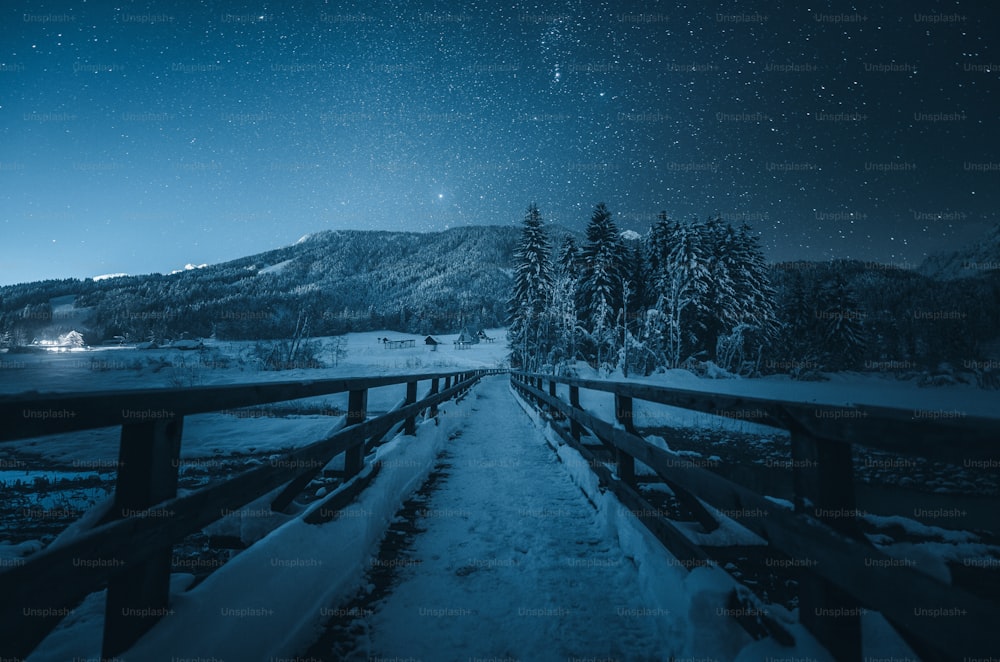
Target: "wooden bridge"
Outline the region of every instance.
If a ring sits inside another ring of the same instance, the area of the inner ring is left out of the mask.
[[[893,453],[953,461],[994,458],[1000,438],[1000,422],[993,419],[916,420],[910,411],[873,407],[832,407],[650,386],[515,372],[510,375],[513,389],[536,407],[556,435],[586,458],[603,488],[612,491],[686,569],[713,564],[714,549],[698,545],[640,493],[636,461],[653,470],[708,533],[719,526],[719,512],[761,537],[774,554],[815,560],[799,577],[799,621],[839,660],[862,660],[860,610],[879,610],[923,660],[973,659],[1000,651],[998,602],[897,563],[867,542],[859,529],[853,484],[852,448],[863,446]],[[342,485],[325,498],[325,513],[344,508],[371,483],[379,467],[367,465],[370,450],[397,432],[413,435],[419,417],[437,417],[439,404],[465,394],[480,379],[506,370],[466,370],[453,372],[356,379],[301,381],[174,389],[18,396],[0,399],[0,442],[112,426],[121,427],[117,482],[112,509],[103,521],[65,544],[48,548],[0,572],[0,658],[25,658],[58,623],[64,613],[97,589],[108,587],[102,657],[114,657],[126,651],[155,624],[169,604],[172,545],[236,509],[281,488],[270,509],[280,513],[338,455],[345,457]],[[180,496],[176,493],[184,416],[332,394],[348,393],[345,428],[289,452],[279,460]],[[635,399],[773,426],[790,431],[796,507],[793,512],[684,458],[649,443],[635,426],[633,404]],[[758,617],[737,619],[754,638],[771,637],[783,644],[794,644],[794,636],[761,609],[742,609]],[[368,389],[401,386],[401,404],[383,415],[368,417]],[[580,390],[612,394],[616,420],[605,420],[581,407]],[[730,596],[732,607],[760,607],[760,601],[734,579]],[[116,564],[73,564],[79,558],[116,560]],[[72,412],[72,416],[41,416],[31,412]],[[426,382],[426,392],[418,400],[419,383]],[[155,512],[169,513],[168,517],[143,516]],[[962,615],[950,618],[932,617],[944,613]]]
[[[861,617],[864,608],[881,612],[923,660],[971,659],[1000,650],[1000,639],[994,624],[1000,621],[999,605],[962,589],[941,583],[924,573],[897,563],[862,538],[854,495],[853,446],[864,446],[904,455],[940,459],[961,464],[963,460],[995,458],[1000,444],[1000,420],[969,417],[932,421],[914,418],[913,411],[878,407],[836,407],[626,383],[516,373],[511,377],[516,388],[549,414],[555,432],[587,458],[602,481],[628,507],[643,514],[657,511],[637,492],[636,460],[651,468],[698,518],[707,532],[720,525],[703,501],[764,539],[773,550],[791,559],[809,559],[813,561],[800,577],[799,611],[801,623],[839,660],[862,660]],[[796,512],[787,512],[763,497],[684,458],[650,444],[638,433],[634,421],[634,399],[774,426],[790,432]],[[696,545],[668,520],[660,517],[641,517],[643,522],[687,568],[713,562],[707,549]],[[614,394],[616,422],[604,421],[580,407],[580,389]],[[614,473],[593,457],[593,446],[585,443],[585,432],[614,454]],[[749,630],[789,640],[778,624],[764,619],[746,624]],[[951,619],[933,616],[953,613]]]

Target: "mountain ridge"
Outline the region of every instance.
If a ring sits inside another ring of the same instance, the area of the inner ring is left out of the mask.
[[[73,294],[77,308],[91,310],[84,333],[90,343],[118,336],[142,339],[187,335],[227,338],[263,338],[288,336],[301,316],[308,318],[311,332],[324,335],[383,327],[418,333],[444,333],[463,325],[500,327],[505,319],[511,267],[520,227],[513,226],[467,226],[436,232],[329,230],[309,234],[295,243],[248,256],[169,274],[124,275],[102,280],[72,279],[34,282],[0,287],[0,331],[20,336],[55,335],[66,332],[49,301]]]
[[[992,271],[1000,271],[1000,223],[988,231],[983,240],[959,250],[937,253],[929,256],[916,268],[919,273],[940,280],[954,280],[964,278],[976,278],[981,277]]]
[[[118,336],[139,340],[180,337],[184,335],[236,339],[287,338],[304,319],[315,336],[381,328],[423,334],[455,332],[464,326],[496,327],[505,325],[515,249],[520,239],[521,225],[504,225],[464,226],[433,232],[370,230],[324,230],[308,234],[291,244],[216,264],[164,274],[122,275],[104,279],[64,279],[0,286],[0,338],[21,345],[39,337],[52,339],[71,331],[81,331],[92,345]],[[982,241],[961,251],[930,257],[915,270],[901,271],[943,281],[989,275],[1000,269],[1000,225]],[[547,225],[552,245],[558,247],[567,233],[582,242],[582,233],[557,225]],[[53,300],[70,296],[75,304],[72,311]],[[993,270],[968,268],[993,264]],[[776,263],[771,268],[779,270],[788,263]],[[864,270],[870,265],[859,263],[856,268]]]

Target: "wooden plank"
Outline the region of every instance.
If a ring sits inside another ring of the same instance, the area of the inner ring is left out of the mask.
[[[792,434],[792,464],[796,511],[815,517],[834,530],[865,544],[857,517],[851,446],[816,438],[800,429],[793,429]],[[862,660],[861,604],[832,581],[804,567],[799,574],[800,622],[839,660]]]
[[[367,417],[367,409],[368,393],[367,389],[357,389],[349,391],[348,410],[345,424],[349,428],[363,423]],[[362,438],[359,442],[347,449],[345,453],[344,469],[345,477],[350,478],[358,474],[364,466],[365,438]]]
[[[717,567],[717,563],[699,546],[693,542],[668,518],[650,503],[631,485],[613,476],[610,470],[601,463],[561,425],[549,423],[550,428],[554,430],[566,444],[578,451],[598,478],[601,487],[611,490],[622,504],[643,524],[674,558],[675,562],[689,572],[693,567]],[[737,620],[755,639],[761,630],[773,636],[785,646],[794,645],[794,638],[778,621],[763,615],[751,622],[744,619]],[[725,574],[733,584],[732,596],[737,596],[738,588],[734,579]]]
[[[129,517],[158,503],[176,497],[183,419],[152,421],[123,426],[121,431],[118,469],[114,506],[111,513],[115,518]],[[103,633],[102,658],[113,658],[128,649],[166,613],[168,608],[172,552],[172,544],[166,543],[157,547],[144,562],[127,566],[109,578]]]
[[[417,402],[417,394],[418,382],[415,380],[410,380],[406,386],[406,394],[404,406],[410,404]],[[416,416],[410,416],[405,419],[405,434],[409,436],[414,436],[416,433]]]
[[[634,421],[633,398],[615,393],[615,418],[629,433],[637,434]],[[634,486],[636,477],[635,470],[635,458],[619,448],[615,448],[615,456],[618,475],[628,484]],[[552,381],[549,395],[555,398],[555,382]]]
[[[569,389],[570,399],[571,406],[576,409],[581,409],[579,394],[579,387],[575,385],[571,385]],[[579,441],[582,436],[582,427],[575,418],[570,418],[571,433],[573,438]]]
[[[435,395],[439,392],[439,378],[431,378],[431,386],[429,392],[429,396],[433,397]],[[428,418],[435,418],[438,414],[438,409],[435,403],[429,406],[428,414]]]
[[[964,459],[994,459],[1000,450],[1000,419],[969,415],[961,410],[929,411],[873,406],[838,406],[725,394],[685,389],[661,387],[637,383],[561,377],[555,378],[561,383],[604,392],[616,393],[651,402],[787,429],[796,425],[815,436],[839,442],[852,443],[902,454],[928,457],[962,464]],[[536,377],[533,373],[511,373],[529,379]]]
[[[330,495],[324,498],[321,504],[313,509],[305,517],[303,521],[309,524],[322,524],[336,519],[344,508],[356,499],[360,493],[369,486],[378,474],[382,466],[381,462],[376,462],[367,473],[362,473],[356,476],[349,482],[343,485]]]
[[[681,506],[690,512],[706,533],[710,533],[719,528],[720,524],[716,518],[695,495],[685,488],[665,477],[660,478],[671,490]],[[613,455],[617,465],[621,456],[629,458],[634,482],[634,466],[635,458],[614,443],[614,440],[595,432],[597,436]],[[633,434],[638,435],[638,431],[632,426]],[[616,419],[618,403],[616,395]],[[630,421],[632,416],[627,415]]]
[[[576,450],[585,460],[593,472],[598,476],[601,486],[611,490],[626,508],[649,529],[652,534],[677,558],[681,566],[688,570],[694,567],[714,565],[702,548],[695,544],[668,519],[659,515],[656,508],[631,486],[623,481],[615,479],[610,470],[606,467],[583,445],[573,438],[572,434],[559,425],[550,423],[550,427],[562,438],[565,443]]]
[[[171,499],[130,517],[102,524],[59,546],[51,546],[30,557],[24,564],[0,571],[0,594],[5,598],[0,604],[0,656],[25,658],[59,620],[86,595],[102,587],[119,568],[139,563],[154,556],[157,550],[196,531],[280,486],[306,469],[325,466],[330,459],[368,436],[382,434],[394,424],[420,412],[430,404],[448,400],[466,385],[461,385],[350,428],[341,430],[326,438],[290,452],[269,463],[208,486],[182,497]],[[96,561],[81,565],[79,559]],[[473,382],[479,378],[478,373],[467,381]]]
[[[343,470],[335,471],[327,471],[318,462],[303,471],[289,482],[286,486],[273,500],[270,507],[272,512],[284,512],[292,504],[294,500],[317,475],[322,471],[326,477],[335,477],[344,480],[344,474]],[[330,433],[337,432],[344,428],[345,417]],[[332,455],[329,460],[333,459]]]
[[[208,413],[257,405],[405,383],[413,379],[412,375],[366,378],[309,380],[179,388],[136,389],[67,394],[51,393],[46,394],[28,393],[11,396],[0,395],[0,419],[5,423],[0,429],[0,442],[52,434]],[[420,379],[440,378],[457,372],[419,374]]]
[[[948,585],[909,567],[901,567],[882,552],[837,533],[815,519],[787,512],[761,496],[681,457],[675,456],[588,413],[579,411],[557,400],[555,404],[568,416],[577,418],[581,424],[611,439],[658,473],[687,489],[760,536],[789,557],[810,559],[816,572],[850,594],[862,604],[882,612],[885,616],[938,653],[953,656],[983,656],[1000,649],[1000,630],[991,624],[1000,621],[1000,610],[995,604]],[[548,395],[523,383],[523,388],[545,401]],[[939,615],[962,617],[946,618]]]

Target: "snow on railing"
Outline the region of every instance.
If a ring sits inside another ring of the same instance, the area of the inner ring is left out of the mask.
[[[84,596],[108,585],[102,658],[112,658],[126,650],[167,612],[173,543],[284,485],[270,507],[281,512],[336,455],[344,454],[343,487],[326,496],[330,512],[340,509],[370,483],[379,466],[365,467],[365,453],[396,428],[413,436],[418,416],[436,417],[438,404],[464,393],[482,376],[508,372],[497,368],[351,379],[304,380],[216,386],[0,397],[0,442],[104,427],[121,426],[118,468],[113,505],[102,520],[69,541],[44,549],[18,564],[0,571],[0,658],[24,659]],[[295,449],[269,463],[179,497],[177,493],[184,416],[345,392],[349,394],[345,426],[325,438]],[[407,393],[401,405],[383,415],[368,418],[368,389],[405,384]],[[429,381],[428,393],[418,401],[418,382]]]
[[[862,660],[861,617],[865,609],[878,610],[900,631],[912,649],[924,659],[984,659],[1000,649],[1000,609],[997,604],[902,564],[875,548],[862,534],[857,515],[852,457],[852,446],[865,446],[889,452],[954,461],[995,457],[1000,437],[1000,420],[968,416],[940,419],[917,418],[912,411],[882,407],[860,406],[841,407],[655,386],[640,383],[585,379],[512,371],[512,386],[550,417],[552,429],[585,457],[604,485],[629,507],[686,569],[713,563],[709,554],[666,517],[644,515],[658,512],[639,492],[635,469],[636,459],[654,471],[709,533],[720,525],[703,501],[762,538],[779,554],[811,560],[800,576],[798,612],[800,622],[839,660]],[[787,430],[790,434],[795,509],[775,508],[775,502],[645,439],[634,426],[634,399],[743,420],[752,412],[753,422]],[[608,422],[580,407],[580,388],[614,394],[615,422]],[[789,634],[753,606],[743,611],[759,615],[741,623],[754,637],[770,634],[781,643]],[[586,430],[613,454],[614,474],[582,442]],[[568,388],[568,403],[558,395],[557,384]],[[746,600],[747,591],[733,591],[733,599]]]

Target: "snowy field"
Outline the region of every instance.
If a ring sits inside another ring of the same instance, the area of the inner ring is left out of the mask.
[[[278,381],[400,374],[499,367],[507,355],[505,329],[490,329],[485,332],[494,339],[493,343],[481,343],[459,351],[454,344],[457,334],[433,336],[443,343],[435,352],[423,343],[426,337],[383,330],[316,339],[320,344],[318,358],[330,367],[275,371],[262,369],[253,352],[256,342],[203,340],[204,350],[154,349],[139,349],[128,347],[99,347],[60,352],[0,354],[0,395],[32,391],[47,392],[228,384],[259,381]],[[412,348],[388,349],[380,342],[381,338],[415,341]],[[337,362],[333,356],[333,346],[340,341],[346,356]]]

